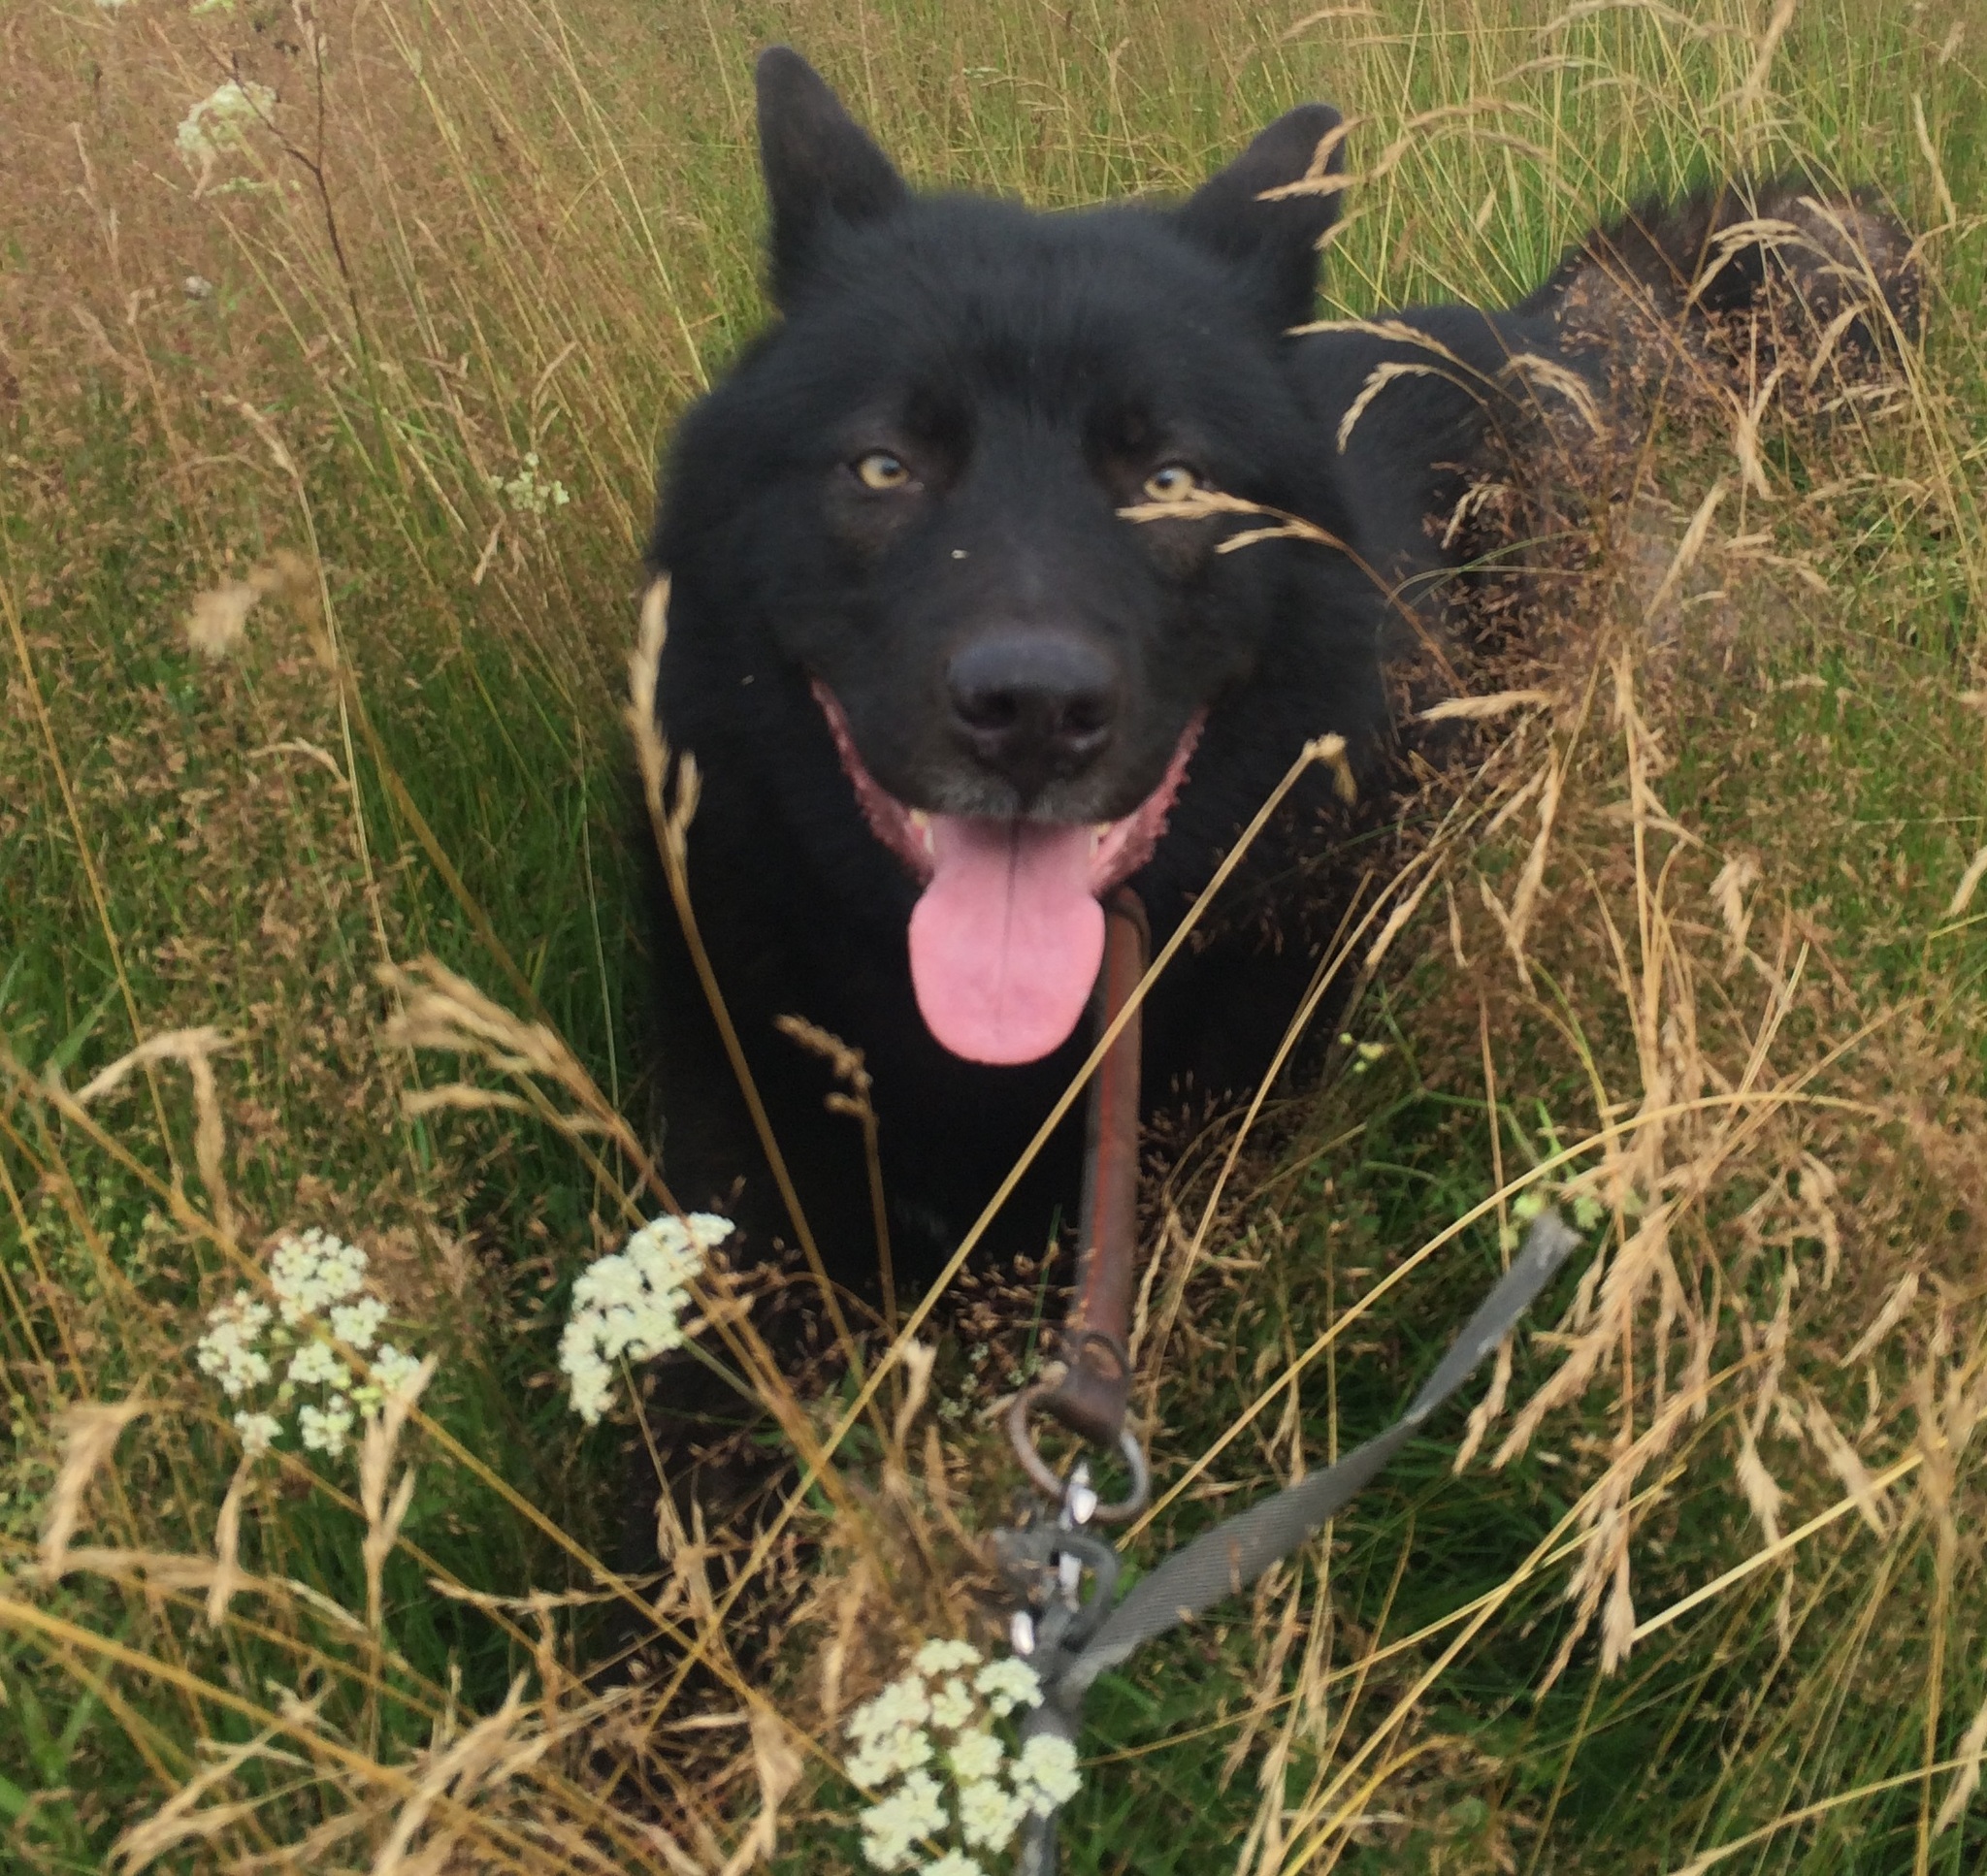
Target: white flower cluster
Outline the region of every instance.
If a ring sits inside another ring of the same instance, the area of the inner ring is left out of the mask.
[[[229,79],[193,106],[177,128],[176,144],[181,157],[204,189],[224,151],[244,147],[249,128],[268,119],[276,104],[276,95],[268,86]]]
[[[284,1430],[280,1414],[306,1389],[319,1390],[321,1398],[297,1405],[297,1429],[303,1447],[336,1458],[342,1452],[356,1420],[373,1416],[388,1397],[405,1389],[420,1370],[418,1359],[378,1339],[388,1306],[364,1288],[368,1262],[365,1251],[314,1228],[280,1240],[272,1258],[270,1279],[277,1301],[275,1310],[244,1289],[212,1310],[194,1352],[198,1369],[214,1378],[231,1402],[269,1384],[285,1366],[272,1405],[277,1411],[243,1407],[233,1421],[249,1454],[265,1450]],[[320,1328],[368,1358],[364,1377],[356,1377],[331,1345],[315,1334]]]
[[[562,1336],[559,1361],[570,1381],[573,1407],[588,1425],[596,1424],[611,1403],[614,1366],[619,1360],[642,1361],[684,1343],[681,1315],[690,1301],[686,1284],[704,1269],[707,1253],[733,1231],[733,1221],[714,1214],[691,1213],[686,1221],[667,1214],[635,1233],[621,1251],[595,1261],[575,1280],[570,1316]]]
[[[846,1764],[848,1776],[880,1796],[859,1815],[866,1861],[880,1871],[921,1867],[925,1876],[985,1876],[985,1867],[970,1852],[1004,1852],[1029,1811],[1045,1818],[1074,1795],[1080,1784],[1073,1745],[1053,1733],[1032,1737],[1012,1758],[990,1723],[1043,1700],[1039,1679],[1028,1664],[1012,1658],[987,1663],[977,1649],[960,1640],[929,1640],[913,1657],[912,1668],[853,1714],[846,1729],[857,1749]],[[957,1840],[933,1861],[917,1864],[917,1844]]]
[[[491,491],[505,496],[514,511],[541,516],[551,509],[565,507],[571,498],[562,481],[539,477],[539,455],[535,449],[525,455],[518,473],[507,480],[494,476],[487,479]]]
[[[208,1331],[196,1345],[196,1360],[201,1371],[216,1378],[229,1400],[237,1399],[249,1388],[262,1385],[271,1378],[272,1369],[268,1357],[256,1344],[271,1319],[271,1310],[241,1288],[232,1299],[210,1311]]]

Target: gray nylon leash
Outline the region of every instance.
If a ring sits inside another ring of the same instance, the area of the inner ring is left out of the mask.
[[[1059,1570],[1066,1601],[1043,1616],[1030,1661],[1040,1677],[1045,1698],[1023,1724],[1023,1740],[1048,1732],[1075,1742],[1081,1730],[1083,1700],[1098,1675],[1124,1663],[1137,1649],[1246,1588],[1274,1563],[1291,1554],[1377,1475],[1510,1332],[1581,1240],[1549,1209],[1535,1219],[1514,1263],[1471,1318],[1399,1421],[1338,1463],[1213,1526],[1160,1565],[1111,1608],[1119,1560],[1107,1542],[1064,1525],[996,1533],[995,1547],[1010,1577]],[[1026,1820],[1016,1864],[1017,1876],[1054,1876],[1057,1866],[1057,1815]],[[1086,1603],[1069,1599],[1072,1558],[1096,1576],[1096,1588]]]

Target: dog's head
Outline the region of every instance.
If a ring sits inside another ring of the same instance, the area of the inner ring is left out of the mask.
[[[869,828],[923,887],[908,927],[911,972],[926,1022],[949,1050],[980,1062],[1027,1062],[1059,1047],[1079,1020],[1096,974],[1104,929],[1098,895],[1142,866],[1159,838],[1208,715],[1248,681],[1290,608],[1288,552],[1222,551],[1267,509],[1331,525],[1338,514],[1326,466],[1284,371],[1285,331],[1311,314],[1319,244],[1336,212],[1338,113],[1317,104],[1288,113],[1183,204],[1045,215],[979,197],[919,197],[798,54],[776,48],[758,66],[760,138],[770,209],[771,290],[785,317],[684,425],[657,543],[658,559],[709,593],[718,561],[729,604],[751,615],[790,677],[810,690]]]

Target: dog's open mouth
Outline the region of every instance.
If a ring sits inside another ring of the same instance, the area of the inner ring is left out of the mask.
[[[934,1038],[951,1052],[974,1062],[1012,1065],[1035,1061],[1056,1050],[1073,1031],[1087,1007],[1101,962],[1106,932],[1099,897],[1142,867],[1161,835],[1201,728],[1202,716],[1193,717],[1176,746],[1160,783],[1132,813],[1117,821],[1084,824],[948,815],[912,810],[879,786],[862,760],[846,719],[831,692],[817,679],[812,686],[864,816],[874,834],[925,884],[908,927],[911,973],[920,1010]]]

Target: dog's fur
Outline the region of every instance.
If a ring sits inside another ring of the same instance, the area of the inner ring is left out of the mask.
[[[776,49],[759,67],[762,153],[771,210],[770,286],[782,316],[683,421],[668,464],[650,565],[672,582],[658,705],[666,737],[701,770],[688,874],[704,943],[809,1218],[837,1278],[873,1284],[873,1222],[859,1134],[827,1105],[829,1067],[774,1028],[798,1013],[863,1052],[872,1081],[899,1284],[924,1278],[955,1246],[1085,1054],[1087,1023],[1038,1059],[993,1066],[949,1052],[922,1016],[905,939],[921,890],[897,822],[907,808],[1053,843],[1066,825],[1135,820],[1154,843],[1131,878],[1161,942],[1307,740],[1335,731],[1368,798],[1382,789],[1388,743],[1385,661],[1434,611],[1456,552],[1437,525],[1490,455],[1547,448],[1581,403],[1607,426],[1635,422],[1618,367],[1702,370],[1707,317],[1745,307],[1785,276],[1827,325],[1854,288],[1859,242],[1897,261],[1894,228],[1851,204],[1815,205],[1793,187],[1652,207],[1594,235],[1515,308],[1410,307],[1384,327],[1290,335],[1313,317],[1318,249],[1339,204],[1338,113],[1317,104],[1288,113],[1182,205],[1124,204],[1056,215],[967,195],[917,196],[798,55]],[[1145,1039],[1147,1106],[1245,1092],[1261,1074],[1343,906],[1348,813],[1326,769],[1311,771],[1150,1001]],[[759,1253],[790,1232],[746,1110],[659,890],[660,1096],[667,1174],[682,1203],[732,1210]],[[1007,1210],[995,1246],[1040,1248],[1057,1206],[1071,1215],[1079,1129],[1069,1126]],[[973,660],[993,660],[1000,708],[1039,679],[1059,711],[1017,742],[981,711]],[[1274,514],[1162,507],[1179,465],[1207,490]],[[1808,243],[1784,262],[1741,223],[1763,214],[1796,222]],[[1312,530],[1222,550],[1284,516]]]

